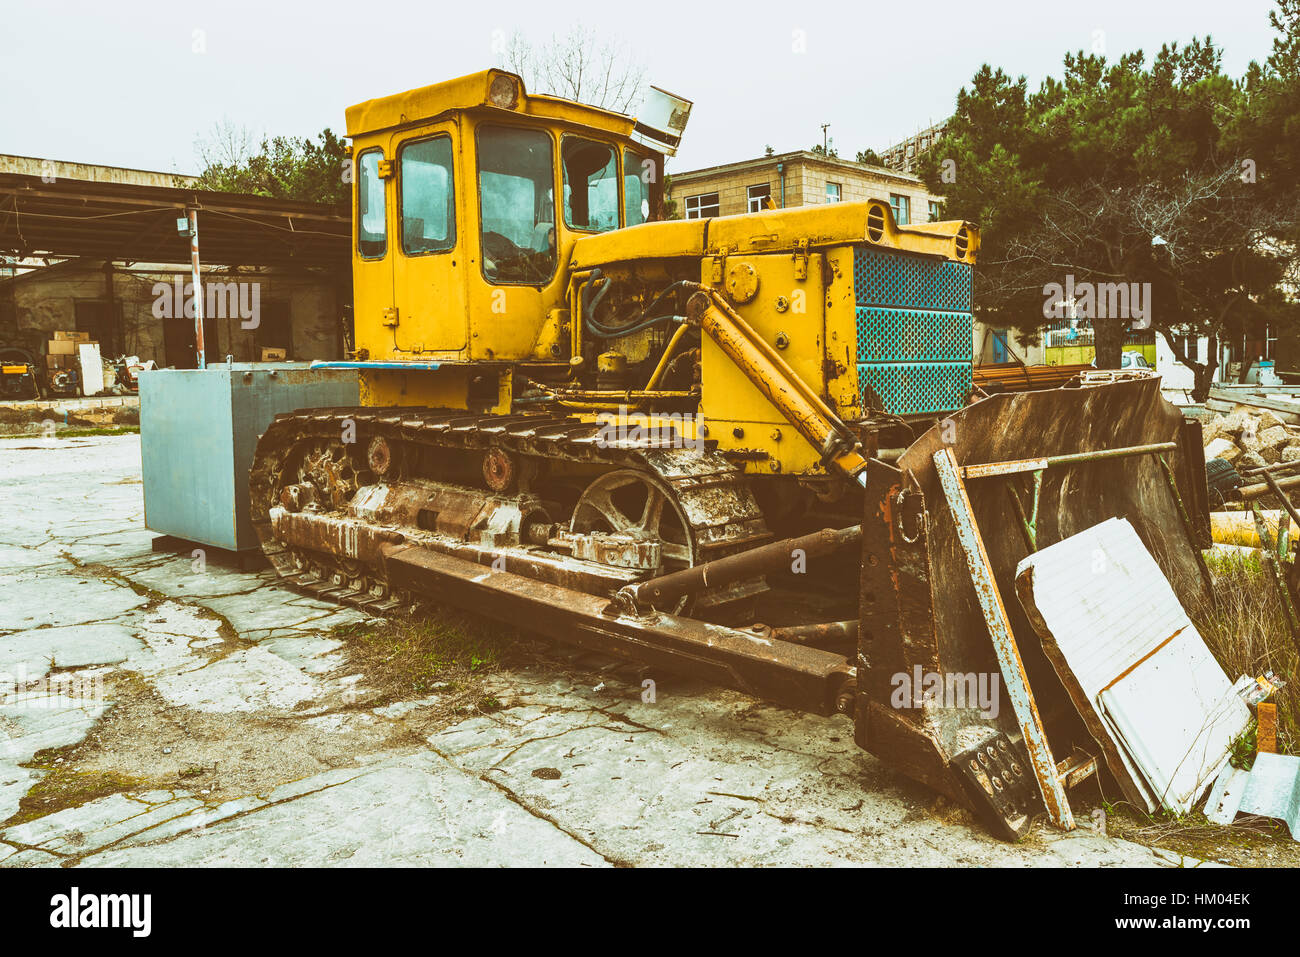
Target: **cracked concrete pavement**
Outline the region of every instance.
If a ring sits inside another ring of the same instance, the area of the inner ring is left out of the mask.
[[[267,572],[241,572],[152,549],[153,534],[144,529],[138,435],[0,442],[0,596],[0,866],[445,865],[782,865],[1171,866],[1196,862],[1085,830],[1062,835],[1041,824],[1018,846],[994,840],[968,815],[854,747],[850,721],[804,715],[686,679],[661,681],[651,702],[627,668],[571,654],[490,675],[486,687],[504,705],[499,711],[456,718],[431,733],[417,719],[438,697],[356,708],[358,675],[346,673],[335,628],[362,616],[278,587]],[[52,790],[48,806],[31,801]]]

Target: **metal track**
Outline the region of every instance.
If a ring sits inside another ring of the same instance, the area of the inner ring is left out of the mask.
[[[363,574],[341,565],[334,555],[296,552],[274,538],[268,514],[283,487],[293,482],[284,472],[305,448],[322,441],[337,442],[350,431],[355,440],[348,451],[355,468],[364,475],[366,447],[374,438],[382,436],[394,447],[457,450],[500,449],[529,459],[595,464],[609,469],[634,468],[650,472],[670,487],[691,526],[698,563],[746,550],[773,539],[743,475],[717,451],[682,447],[681,438],[669,429],[630,440],[603,435],[601,424],[537,414],[510,416],[398,407],[318,409],[279,415],[261,436],[250,472],[252,518],[266,556],[285,580],[318,596],[382,614],[412,602],[413,596],[393,591],[382,567],[367,565]],[[305,571],[302,559],[308,558],[317,571]],[[424,478],[446,481],[442,475],[420,475]]]

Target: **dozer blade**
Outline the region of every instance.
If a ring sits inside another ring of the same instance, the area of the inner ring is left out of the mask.
[[[1190,609],[1208,598],[1208,576],[1198,549],[1208,541],[1204,469],[1198,427],[1162,398],[1157,377],[991,397],[968,407],[922,435],[893,466],[875,459],[869,465],[863,535],[856,730],[858,744],[983,816],[1001,836],[1013,839],[1025,833],[1055,775],[1062,792],[1099,753],[1015,596],[1015,567],[1026,555],[1115,516],[1130,521],[1183,602]],[[935,453],[951,449],[986,556],[970,555],[936,465]],[[1000,668],[986,610],[999,601],[1027,682]],[[1016,714],[1025,712],[1019,693],[1035,706],[1055,766],[1034,765],[1025,739],[1034,731]],[[985,561],[996,587],[982,608],[972,577],[972,561]]]

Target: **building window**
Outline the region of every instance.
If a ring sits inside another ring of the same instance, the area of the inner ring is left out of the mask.
[[[930,200],[928,204],[929,210],[929,222],[936,222],[940,220],[942,213],[941,205],[938,201]]]
[[[709,218],[718,216],[720,211],[719,196],[718,192],[685,197],[685,211],[686,219],[696,219]]]
[[[842,199],[842,188],[840,183],[826,182],[826,203],[839,203]]]
[[[747,190],[748,204],[748,212],[757,212],[762,210],[767,207],[767,202],[770,198],[771,194],[771,185],[765,182],[764,184],[749,186]]]
[[[902,226],[910,225],[910,201],[908,197],[900,194],[894,194],[890,193],[890,202],[896,224]]]

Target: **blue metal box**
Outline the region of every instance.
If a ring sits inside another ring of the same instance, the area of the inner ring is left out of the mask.
[[[146,528],[163,534],[232,551],[258,548],[259,544],[249,518],[248,475],[257,440],[277,414],[302,409],[359,405],[359,381],[355,370],[311,369],[307,363],[219,364],[203,370],[148,370],[140,374],[141,446]]]

